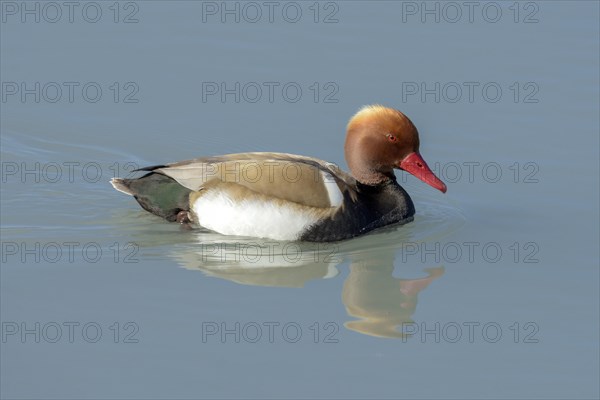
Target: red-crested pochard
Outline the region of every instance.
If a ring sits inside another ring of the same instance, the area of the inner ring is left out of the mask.
[[[133,179],[113,178],[111,182],[115,189],[133,196],[144,209],[169,221],[192,223],[225,235],[239,235],[284,240],[324,242],[348,239],[390,224],[404,224],[412,221],[415,211],[414,205],[409,195],[397,182],[393,169],[398,168],[408,172],[440,191],[446,192],[446,186],[429,168],[419,153],[419,138],[417,128],[401,111],[377,105],[364,107],[352,117],[348,125],[344,151],[351,175],[342,171],[333,164],[314,158],[283,153],[256,152],[207,157],[139,169],[148,173],[142,177]]]

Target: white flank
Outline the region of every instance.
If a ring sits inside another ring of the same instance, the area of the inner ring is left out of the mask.
[[[330,203],[331,207],[336,207],[342,204],[343,200],[343,195],[336,182],[332,175],[324,171],[321,171],[322,177],[325,187],[327,190]]]
[[[318,217],[308,210],[305,211],[292,206],[262,199],[247,199],[239,201],[232,199],[226,192],[214,189],[199,197],[194,203],[192,208],[197,218],[197,223],[203,227],[227,235],[248,236],[266,238],[277,240],[298,240],[303,231],[318,220]]]

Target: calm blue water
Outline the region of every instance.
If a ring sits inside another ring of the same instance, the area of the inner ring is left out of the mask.
[[[1,270],[1,397],[10,398],[599,398],[599,74],[599,3],[594,1],[480,2],[472,3],[362,1],[253,3],[173,1],[43,3],[2,1],[1,48],[2,265]],[[345,122],[360,106],[377,102],[403,110],[420,130],[422,155],[450,188],[445,196],[401,171],[397,177],[414,199],[418,213],[413,224],[385,229],[355,240],[329,245],[282,243],[250,238],[228,237],[169,224],[141,210],[132,199],[113,190],[107,181],[139,167],[208,155],[250,151],[277,151],[311,155],[345,166],[343,150]]]

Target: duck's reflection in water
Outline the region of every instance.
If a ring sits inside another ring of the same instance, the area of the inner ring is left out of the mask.
[[[286,287],[303,287],[305,283],[312,280],[332,278],[338,274],[337,266],[343,261],[340,255],[336,252],[337,246],[330,244],[279,242],[268,240],[236,238],[230,238],[225,236],[199,233],[198,237],[199,243],[192,246],[187,246],[183,252],[181,248],[173,255],[184,268],[201,270],[207,275],[232,281],[241,284],[248,285]]]
[[[401,327],[403,323],[413,323],[412,316],[415,312],[419,293],[444,273],[443,267],[429,268],[422,271],[425,276],[415,279],[401,279],[393,276],[395,256],[402,244],[388,234],[374,234],[358,241],[335,244],[297,243],[262,241],[256,239],[230,238],[199,231],[196,245],[178,249],[172,255],[185,268],[203,271],[207,275],[246,285],[289,287],[303,287],[308,281],[335,277],[338,273],[338,267],[346,260],[350,261],[349,274],[344,283],[341,298],[350,317],[358,318],[344,324],[346,328],[360,333],[379,337],[402,338]]]
[[[394,265],[378,265],[369,261],[362,263],[353,263],[350,267],[350,273],[345,282],[342,292],[342,300],[349,315],[359,319],[344,323],[346,328],[368,335],[392,338],[400,338],[405,335],[401,332],[402,324],[413,323],[412,316],[416,309],[419,292],[426,288],[431,282],[443,274],[443,267],[426,269],[427,277],[417,279],[400,279],[393,277]]]

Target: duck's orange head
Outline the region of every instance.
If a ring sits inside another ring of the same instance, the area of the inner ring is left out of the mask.
[[[407,171],[431,186],[445,193],[447,189],[445,184],[433,173],[419,153],[419,136],[416,128],[409,118],[397,110],[378,105],[372,105],[361,108],[351,119],[347,127],[347,134],[345,144],[345,158],[354,177],[360,182],[367,185],[376,185],[394,178],[393,168],[397,168]]]

